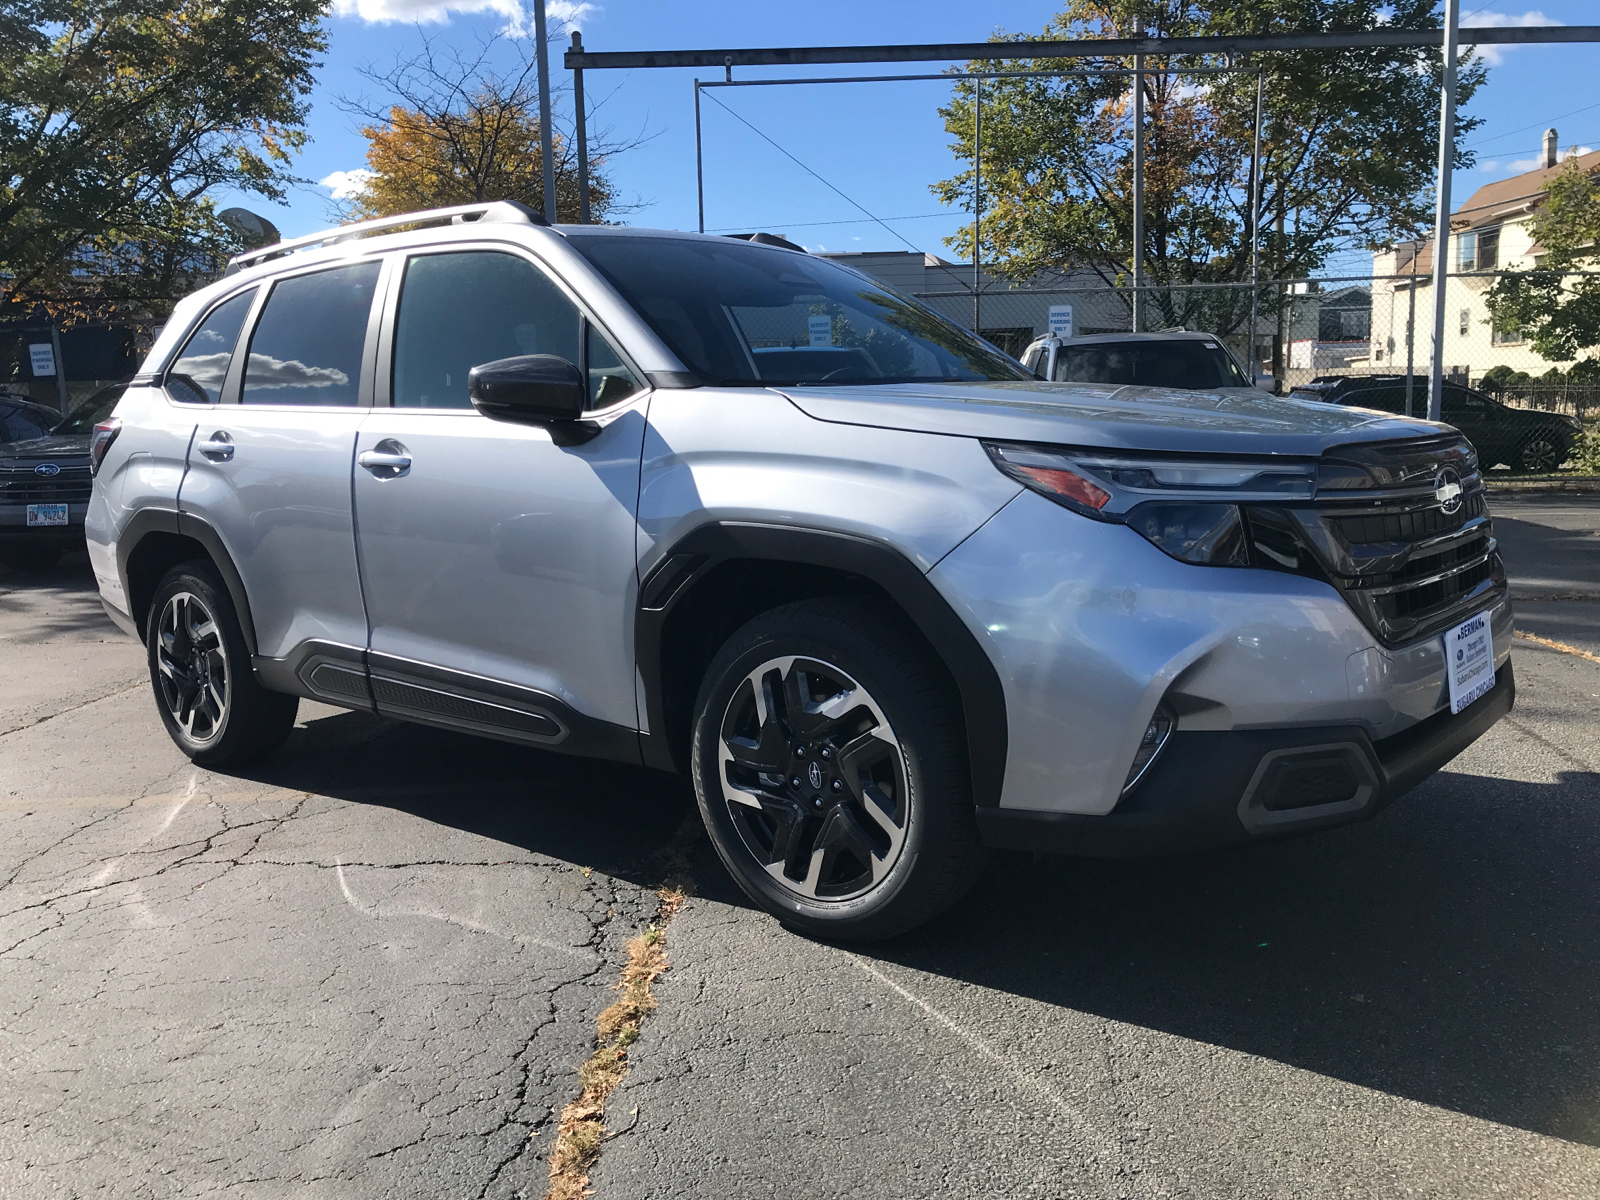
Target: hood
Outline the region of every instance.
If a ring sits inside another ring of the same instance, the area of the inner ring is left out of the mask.
[[[1435,436],[1450,427],[1425,421],[1272,396],[1252,390],[1198,391],[1073,383],[1001,382],[974,384],[916,384],[778,389],[811,418],[829,422],[990,439],[1146,451],[1315,456],[1341,443]]]
[[[34,460],[70,459],[79,457],[87,458],[89,454],[89,434],[68,434],[64,435],[53,435],[7,443],[0,443],[0,458]]]

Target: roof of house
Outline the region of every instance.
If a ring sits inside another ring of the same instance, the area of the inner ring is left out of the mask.
[[[1570,157],[1551,167],[1544,167],[1479,187],[1451,216],[1451,229],[1469,229],[1475,226],[1490,223],[1531,210],[1543,194],[1544,185],[1572,161]],[[1600,150],[1576,157],[1581,170],[1590,171],[1600,169]]]

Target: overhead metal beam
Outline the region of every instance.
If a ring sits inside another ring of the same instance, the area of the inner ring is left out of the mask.
[[[653,68],[786,66],[849,63],[1027,59],[1232,54],[1302,50],[1407,48],[1438,49],[1443,46],[1444,30],[1376,30],[1267,35],[1166,38],[1159,37],[939,44],[598,52],[569,49],[563,62],[570,69],[649,69]],[[1459,30],[1461,45],[1496,45],[1600,42],[1600,25],[1497,28],[1470,27]]]

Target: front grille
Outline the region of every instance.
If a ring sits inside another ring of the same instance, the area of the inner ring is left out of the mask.
[[[80,504],[87,503],[90,497],[92,481],[87,463],[61,463],[59,475],[41,477],[27,460],[12,460],[14,465],[0,467],[0,504],[14,505],[38,503],[59,503]]]
[[[1486,507],[1482,493],[1469,496],[1454,514],[1446,514],[1438,505],[1404,512],[1340,518],[1335,523],[1338,533],[1347,543],[1356,544],[1415,540],[1451,531],[1485,514]]]
[[[88,480],[57,483],[26,483],[0,484],[0,503],[11,504],[52,503],[88,503],[92,487]]]
[[[1389,647],[1434,635],[1494,602],[1505,589],[1504,571],[1493,534],[1483,482],[1470,447],[1457,436],[1412,443],[1390,443],[1330,452],[1340,463],[1336,486],[1318,489],[1317,502],[1312,506],[1249,510],[1253,564],[1326,578],[1379,640]],[[1447,513],[1437,494],[1439,471],[1449,467],[1461,484],[1460,504]],[[1351,486],[1351,462],[1371,468],[1368,486]]]

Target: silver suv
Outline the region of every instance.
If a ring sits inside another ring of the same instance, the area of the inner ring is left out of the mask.
[[[548,227],[524,207],[498,202],[349,227],[244,255],[224,279],[183,301],[111,418],[96,428],[87,541],[107,611],[146,643],[157,708],[176,743],[197,763],[224,768],[275,749],[289,736],[300,697],[580,755],[614,758],[691,776],[714,847],[749,896],[790,925],[828,937],[886,937],[932,917],[970,886],[990,847],[1116,856],[1247,842],[1366,818],[1445,763],[1511,708],[1511,611],[1473,450],[1448,426],[1258,395],[1049,383],[916,302],[836,263],[749,241],[612,227]]]

